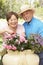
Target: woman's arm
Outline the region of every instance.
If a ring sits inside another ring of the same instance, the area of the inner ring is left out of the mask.
[[[7,28],[3,30],[0,30],[0,35],[1,35],[6,32],[10,34],[12,34],[14,32],[8,28]]]
[[[0,35],[4,33],[6,31],[4,30],[0,30]]]

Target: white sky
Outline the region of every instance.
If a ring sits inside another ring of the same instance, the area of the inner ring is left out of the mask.
[[[35,1],[39,1],[37,0],[28,0],[28,1],[33,3]]]

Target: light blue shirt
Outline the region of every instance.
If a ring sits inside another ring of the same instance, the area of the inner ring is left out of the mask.
[[[31,23],[26,22],[23,24],[25,29],[26,37],[28,38],[30,34],[40,34],[43,38],[43,22],[42,22],[39,20],[35,18],[31,18],[33,19],[29,22]]]

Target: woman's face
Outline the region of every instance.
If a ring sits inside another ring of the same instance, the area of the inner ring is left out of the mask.
[[[16,28],[18,24],[18,20],[15,15],[12,15],[10,19],[8,21],[8,25],[12,28]]]
[[[30,10],[25,12],[22,14],[23,19],[27,22],[31,21],[31,20],[33,16],[33,12],[34,11]]]

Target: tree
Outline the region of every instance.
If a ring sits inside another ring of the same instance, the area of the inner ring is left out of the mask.
[[[43,0],[39,0],[39,2],[41,6],[42,8],[43,6]]]
[[[39,1],[34,1],[34,7],[39,7],[40,5]]]
[[[5,18],[6,11],[7,13],[9,9],[9,7],[6,3],[6,0],[2,1],[4,0],[0,0],[0,18]]]
[[[20,10],[21,5],[25,4],[29,4],[28,0],[0,0],[0,18],[5,18],[5,15],[8,11],[12,11],[19,12]]]

